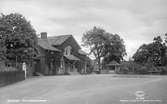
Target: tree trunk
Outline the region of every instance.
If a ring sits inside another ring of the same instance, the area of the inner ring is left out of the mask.
[[[101,72],[101,62],[100,64],[101,60],[100,62],[100,56],[98,59],[98,63],[99,75]]]

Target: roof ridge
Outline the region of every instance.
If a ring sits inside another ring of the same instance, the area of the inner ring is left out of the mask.
[[[72,36],[72,34],[69,34],[65,35],[60,35],[52,36],[48,36],[48,38],[53,38],[56,37],[54,38],[59,37],[68,36]]]
[[[59,51],[60,53],[60,50],[54,47],[49,43],[48,39],[38,39],[38,45],[43,48],[46,49],[55,51]]]
[[[47,38],[52,45],[60,45],[64,43],[65,41],[71,37],[73,37],[71,34],[69,35],[64,35],[52,36]]]

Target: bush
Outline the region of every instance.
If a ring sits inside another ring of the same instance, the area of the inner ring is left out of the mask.
[[[132,62],[123,62],[121,65],[121,73],[138,73],[138,69],[139,71],[142,66],[136,63],[131,61]]]
[[[140,74],[148,74],[148,71],[146,66],[143,66],[137,70],[137,73]]]
[[[120,73],[126,74],[130,74],[130,73],[134,74],[132,73],[141,74],[148,74],[152,72],[154,72],[154,74],[159,74],[160,71],[160,74],[165,75],[163,74],[167,74],[167,66],[162,66],[156,67],[151,63],[147,63],[143,65],[141,65],[132,61],[128,62],[125,62],[121,63],[121,65],[120,70],[121,68]]]
[[[13,67],[1,67],[0,70],[0,72],[7,72],[12,71],[16,71],[19,70]]]
[[[121,70],[123,74],[128,74],[129,70],[126,66],[125,68],[124,68]]]
[[[162,67],[157,67],[157,69],[161,71],[160,74],[163,75],[167,74],[167,66],[160,66]]]
[[[125,74],[128,73],[129,69],[128,68],[128,62],[122,62],[120,66],[120,73],[121,73]]]
[[[138,73],[138,72],[143,66],[136,63],[133,64],[133,69],[134,73]]]

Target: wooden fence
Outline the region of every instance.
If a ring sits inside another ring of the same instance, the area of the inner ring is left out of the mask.
[[[24,76],[24,71],[3,71],[5,72],[0,72],[0,87],[11,84],[16,82],[21,81],[25,79]]]

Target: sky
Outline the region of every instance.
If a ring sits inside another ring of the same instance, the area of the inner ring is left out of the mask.
[[[100,27],[104,29],[108,32],[115,34],[119,34],[124,41],[126,46],[127,58],[132,57],[140,45],[151,42],[154,37],[159,35],[163,37],[166,32],[167,34],[167,0],[0,0],[0,13],[8,14],[11,13],[19,13],[26,17],[27,20],[31,22],[32,26],[33,26],[39,35],[41,31],[42,32],[47,32],[49,36],[72,34],[79,44],[82,44],[82,34],[91,29],[95,26]],[[86,51],[88,49],[82,48]]]

